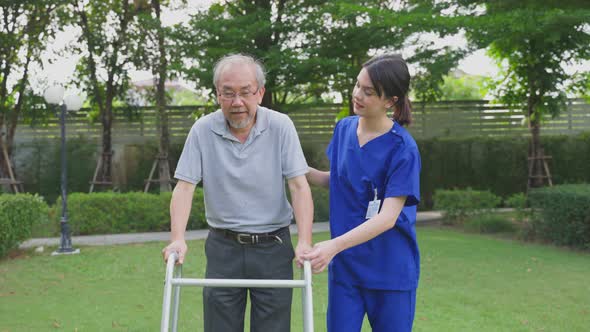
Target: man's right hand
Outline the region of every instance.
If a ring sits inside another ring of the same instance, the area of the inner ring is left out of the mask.
[[[167,261],[170,254],[174,252],[178,252],[178,262],[175,264],[183,264],[185,255],[188,249],[185,241],[183,240],[177,240],[173,241],[161,251],[165,262]]]

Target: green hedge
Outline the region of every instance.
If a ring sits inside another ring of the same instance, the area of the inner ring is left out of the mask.
[[[528,138],[518,137],[480,137],[476,138],[438,138],[418,141],[422,159],[421,187],[423,208],[431,208],[433,204],[433,194],[436,189],[465,188],[470,187],[477,190],[489,190],[498,196],[505,197],[517,193],[526,191]],[[573,136],[548,136],[542,137],[542,142],[545,149],[545,153],[553,158],[549,163],[550,170],[555,184],[590,182],[590,173],[587,168],[590,163],[590,133]]]
[[[0,194],[0,257],[4,257],[10,250],[15,248],[24,240],[30,237],[32,228],[38,222],[47,217],[47,205],[42,198],[36,195],[24,194]]]
[[[314,205],[314,222],[324,222],[329,221],[329,190],[323,188],[311,186],[312,194]]]
[[[171,193],[154,194],[138,192],[120,193],[106,192],[90,193],[73,193],[68,196],[68,221],[73,235],[86,235],[120,233],[170,231],[169,209]],[[207,228],[202,189],[197,186],[193,199],[193,204],[187,227],[190,230]],[[329,196],[327,190],[320,188],[312,188],[312,192],[315,202],[315,221],[327,221],[329,217]],[[45,236],[59,236],[59,220],[57,220],[61,215],[61,197],[56,201],[54,216],[54,220],[49,223],[50,231]]]
[[[498,206],[501,201],[500,198],[489,191],[479,191],[469,188],[465,190],[437,190],[434,196],[435,204],[435,209],[443,211],[443,219],[446,224],[462,224],[467,218],[467,217],[485,213]]]
[[[516,136],[508,137],[475,137],[457,138],[447,137],[417,140],[422,160],[421,185],[421,200],[420,209],[431,209],[434,205],[434,193],[437,189],[472,188],[476,190],[488,190],[498,196],[505,197],[526,191],[527,175],[527,157],[529,138]],[[555,184],[590,182],[590,173],[587,168],[590,163],[590,132],[573,136],[542,136],[542,142],[546,154],[552,156],[549,166]],[[309,165],[326,170],[328,163],[324,153],[326,145],[321,143],[313,144],[305,143],[303,146]]]
[[[96,234],[165,231],[170,231],[170,223],[169,210],[171,193],[153,194],[138,192],[120,193],[104,192],[90,194],[82,193],[73,193],[68,196],[68,218],[73,235],[83,235]],[[198,229],[206,227],[206,222],[204,209],[203,194],[201,188],[196,188],[193,200],[193,204],[189,218],[187,229]],[[61,199],[58,199],[57,204],[58,208],[57,215],[61,216]]]
[[[329,221],[329,190],[323,188],[310,185],[311,192],[314,205],[314,222],[324,222]],[[287,198],[291,203],[290,192],[287,186],[286,190]]]
[[[422,157],[421,194],[422,199],[420,209],[429,209],[433,207],[433,197],[435,189],[470,188],[478,190],[489,190],[500,197],[506,197],[512,194],[526,191],[528,138],[524,137],[475,137],[471,138],[438,138],[417,140]],[[41,141],[17,147],[16,154],[20,156],[16,168],[20,179],[25,180],[25,190],[38,193],[46,198],[48,202],[53,202],[59,195],[59,163],[59,144],[53,141]],[[590,163],[590,133],[573,136],[542,136],[542,141],[546,154],[554,157],[548,162],[555,184],[590,182],[590,173],[587,168]],[[68,192],[86,192],[96,164],[95,154],[98,148],[95,141],[81,137],[68,140]],[[124,155],[124,161],[116,176],[123,182],[118,189],[123,192],[143,190],[144,181],[148,176],[157,148],[155,144],[133,145],[127,146],[116,155]],[[325,154],[326,143],[303,142],[302,146],[309,164],[320,169],[327,169],[328,163]],[[170,154],[173,168],[185,142],[176,142],[171,145]]]
[[[529,202],[534,212],[532,224],[535,235],[551,241],[556,244],[572,246],[585,249],[590,249],[590,184],[573,184],[571,185],[561,185],[531,190],[529,194]]]

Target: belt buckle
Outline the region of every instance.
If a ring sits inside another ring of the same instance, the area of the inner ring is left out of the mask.
[[[243,245],[252,244],[252,236],[249,234],[242,233],[238,233],[236,236],[236,239],[238,243]],[[245,238],[249,240],[250,241],[245,241],[241,239],[244,238]]]

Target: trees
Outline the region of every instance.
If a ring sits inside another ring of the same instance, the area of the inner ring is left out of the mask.
[[[0,178],[13,177],[13,170],[10,166],[10,162],[18,118],[27,107],[27,98],[31,96],[29,82],[29,74],[31,66],[36,62],[40,62],[40,53],[45,47],[48,40],[55,32],[55,26],[53,22],[56,7],[59,5],[59,1],[40,0],[25,0],[13,2],[0,2],[0,151]]]
[[[160,121],[160,132],[159,153],[156,159],[159,175],[160,192],[171,191],[170,172],[168,159],[169,149],[169,140],[168,119],[166,111],[166,98],[165,83],[168,76],[167,71],[168,62],[166,57],[167,53],[165,41],[165,33],[161,19],[161,4],[160,0],[152,0],[151,5],[154,12],[153,20],[154,24],[152,29],[155,33],[155,38],[157,47],[156,58],[156,63],[152,66],[153,70],[156,74],[157,79],[156,90],[156,106]]]
[[[349,106],[349,113],[352,114],[352,89],[361,65],[373,55],[382,52],[405,53],[406,61],[420,69],[413,79],[413,89],[420,100],[433,100],[439,96],[440,83],[449,70],[454,67],[463,55],[464,50],[433,44],[432,39],[458,33],[459,27],[455,22],[446,17],[436,16],[436,1],[422,0],[404,1],[367,0],[363,1],[339,0],[320,6],[305,19],[305,44],[302,48],[315,75],[311,79],[320,82],[325,86],[340,92]],[[422,37],[429,34],[430,40]]]
[[[513,106],[522,108],[528,119],[531,136],[529,155],[532,161],[532,186],[537,187],[543,185],[542,150],[540,138],[541,125],[545,117],[556,115],[565,108],[566,97],[565,90],[573,84],[563,65],[590,58],[590,7],[586,0],[524,0],[520,1],[502,0],[495,1],[457,0],[453,5],[467,16],[463,16],[469,40],[472,44],[480,48],[489,47],[493,57],[506,63],[507,67],[501,78],[497,83],[497,90],[501,100]]]
[[[285,103],[319,100],[324,92],[340,92],[346,102],[350,100],[354,81],[362,63],[374,54],[382,52],[403,52],[408,62],[417,68],[413,80],[413,92],[420,101],[431,101],[445,95],[443,79],[469,49],[489,47],[492,55],[506,64],[505,74],[495,83],[502,101],[523,109],[529,120],[531,135],[530,158],[541,157],[540,129],[545,117],[557,114],[563,108],[567,89],[577,87],[589,90],[590,73],[580,73],[579,80],[566,73],[562,64],[590,58],[590,7],[584,0],[525,0],[521,1],[447,0],[337,0],[331,1],[309,0],[231,0],[214,3],[206,10],[196,13],[188,23],[175,29],[173,34],[163,27],[160,16],[161,7],[170,6],[171,0],[111,0],[99,1],[77,0],[24,0],[0,3],[0,127],[6,136],[0,136],[0,143],[11,153],[17,117],[27,108],[27,83],[31,64],[39,60],[39,54],[54,30],[56,8],[63,4],[62,22],[77,27],[79,35],[78,43],[70,51],[83,54],[78,70],[78,81],[90,95],[92,107],[98,110],[103,128],[101,155],[94,182],[98,184],[112,184],[112,103],[126,92],[130,69],[149,69],[157,79],[155,99],[160,117],[161,135],[159,157],[166,156],[168,143],[164,82],[172,73],[182,72],[202,88],[212,88],[212,67],[219,57],[231,52],[249,53],[263,60],[268,70],[266,91],[262,105],[278,108]],[[470,46],[462,49],[438,45],[434,39],[463,32],[469,37]],[[540,184],[541,168],[534,164],[536,185]],[[0,171],[4,176],[8,171],[0,161]],[[161,180],[167,171],[163,165],[159,172]]]
[[[140,24],[145,43],[141,43],[145,46],[142,58],[136,65],[140,68],[150,69],[154,75],[156,109],[159,121],[159,150],[152,168],[146,183],[145,190],[147,192],[153,179],[153,175],[156,168],[158,169],[158,179],[160,192],[171,191],[171,182],[169,160],[169,145],[170,138],[168,124],[168,117],[166,108],[167,102],[165,83],[169,76],[168,69],[168,65],[169,61],[167,57],[170,52],[169,48],[170,44],[165,41],[169,31],[163,26],[161,18],[162,1],[158,0],[152,0],[149,5],[145,4],[141,6],[142,10],[139,16]]]
[[[112,137],[111,133],[113,118],[113,101],[124,94],[128,85],[129,77],[128,72],[134,59],[140,51],[136,13],[144,8],[141,6],[135,6],[127,0],[112,0],[96,1],[72,0],[64,13],[64,21],[74,23],[81,31],[77,45],[72,47],[73,52],[79,52],[83,56],[77,68],[79,81],[89,94],[92,105],[98,109],[103,127],[101,152],[90,188],[91,193],[96,185],[112,187]],[[136,1],[141,5],[143,1]]]
[[[182,46],[178,48],[184,58],[195,66],[187,68],[181,68],[186,64],[180,63],[175,65],[176,69],[185,73],[188,78],[195,81],[202,88],[213,89],[212,79],[214,63],[221,57],[229,53],[244,53],[252,55],[264,62],[267,72],[267,81],[265,94],[261,105],[271,107],[276,104],[284,103],[289,93],[298,84],[297,80],[293,80],[294,74],[299,71],[294,69],[298,63],[297,54],[294,50],[287,47],[288,38],[293,37],[292,28],[293,13],[301,6],[304,1],[292,0],[255,0],[253,1],[229,1],[212,4],[207,10],[194,14],[187,25],[178,28],[175,34]]]
[[[440,96],[441,100],[478,100],[482,99],[486,96],[487,90],[484,85],[487,80],[484,76],[464,75],[456,76],[451,73],[443,78],[443,83],[440,87],[441,94]]]
[[[344,101],[348,103],[350,115],[352,113],[352,90],[361,66],[369,57],[369,52],[387,48],[400,50],[405,40],[411,33],[410,29],[402,31],[396,22],[398,12],[388,6],[386,1],[358,1],[339,0],[318,7],[305,18],[303,32],[305,36],[302,48],[313,76],[309,77],[318,83],[326,89],[332,89],[341,93]]]
[[[194,15],[189,24],[177,30],[177,36],[182,41],[181,54],[191,60],[194,66],[184,70],[188,78],[196,81],[202,86],[211,87],[212,74],[211,69],[216,59],[228,53],[237,52],[249,53],[263,60],[268,70],[266,93],[262,104],[267,106],[280,105],[291,101],[318,100],[323,92],[336,91],[341,92],[345,100],[349,102],[356,76],[362,63],[375,53],[386,51],[401,52],[413,36],[427,31],[441,36],[458,32],[458,26],[450,26],[447,17],[433,17],[433,5],[431,1],[338,0],[334,1],[304,0],[256,0],[252,1],[229,1],[213,4],[208,10]],[[436,89],[442,78],[460,59],[456,50],[420,42],[421,46],[407,59],[410,63],[430,65],[429,70],[422,73],[417,89],[423,91]]]

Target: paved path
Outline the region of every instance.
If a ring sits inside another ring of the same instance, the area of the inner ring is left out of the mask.
[[[152,232],[150,233],[133,233],[119,234],[99,235],[77,236],[72,236],[72,242],[74,246],[82,245],[87,246],[111,245],[137,243],[160,241],[164,242],[169,241],[170,236],[170,232]],[[59,236],[54,238],[38,238],[30,239],[22,243],[19,248],[24,249],[29,248],[33,248],[41,246],[59,246],[60,240]],[[420,212],[417,215],[417,226],[428,224],[440,220],[441,216],[440,212],[434,211]],[[205,239],[209,230],[193,230],[185,232],[185,240]],[[313,224],[313,232],[325,232],[329,231],[329,222],[317,222]],[[296,234],[297,230],[295,225],[291,225],[291,233]]]

